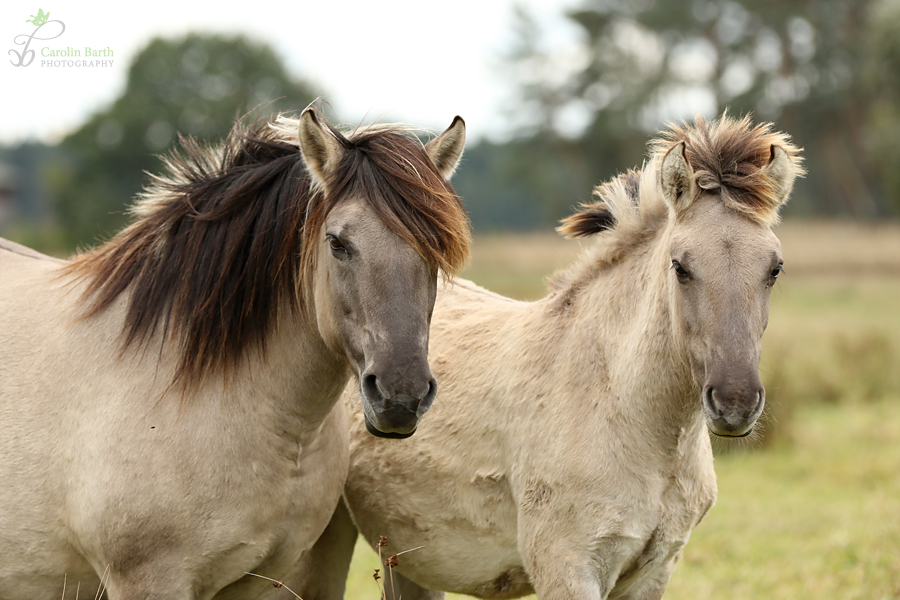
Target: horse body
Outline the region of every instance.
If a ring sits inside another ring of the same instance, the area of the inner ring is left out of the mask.
[[[245,570],[259,569],[261,574],[283,572],[324,528],[322,515],[330,514],[340,495],[347,463],[346,436],[324,399],[337,397],[351,375],[347,365],[297,324],[280,324],[270,343],[271,357],[249,359],[228,387],[221,381],[207,383],[184,403],[170,384],[175,365],[172,359],[149,363],[141,351],[120,356],[121,304],[88,321],[74,322],[79,306],[73,306],[71,290],[59,285],[57,264],[15,256],[2,256],[1,329],[5,356],[0,384],[3,400],[6,459],[2,497],[3,564],[0,583],[3,599],[57,597],[65,574],[71,595],[78,581],[85,590],[99,588],[99,575],[107,571],[128,576],[127,586],[137,587],[146,579],[158,596],[207,598]],[[132,596],[114,576],[108,585],[111,598]],[[305,356],[302,370],[289,363]],[[43,291],[36,303],[35,289]]]
[[[751,430],[765,400],[757,372],[761,337],[767,321],[769,291],[781,268],[780,245],[770,229],[800,167],[787,138],[724,117],[719,123],[674,132],[641,173],[630,172],[597,189],[601,200],[568,219],[562,230],[569,235],[596,235],[597,241],[578,264],[556,276],[548,296],[536,302],[515,302],[463,281],[439,293],[432,322],[430,364],[442,382],[441,395],[414,438],[400,443],[366,437],[350,391],[351,457],[344,503],[304,564],[331,565],[333,577],[321,573],[316,582],[297,576],[294,589],[306,600],[341,597],[341,575],[357,528],[371,544],[387,535],[390,553],[417,548],[401,555],[393,574],[394,595],[408,600],[442,597],[438,589],[489,598],[512,598],[535,591],[541,599],[660,599],[689,535],[715,500],[716,488],[709,434],[740,437]],[[710,156],[753,177],[739,185],[724,169],[715,188],[707,178]],[[777,186],[770,203],[750,209],[751,199],[738,197],[746,187],[756,203]]]
[[[135,223],[98,251],[70,262],[53,260],[13,244],[0,244],[0,427],[0,478],[0,597],[6,600],[84,596],[104,584],[111,600],[245,598],[261,596],[272,585],[245,572],[279,578],[320,535],[339,498],[346,473],[348,439],[341,406],[334,405],[353,373],[375,379],[370,408],[383,435],[406,435],[427,407],[434,383],[426,361],[427,329],[435,293],[439,257],[412,247],[405,237],[417,231],[384,223],[375,199],[354,188],[334,199],[334,171],[360,137],[345,138],[320,125],[314,112],[300,118],[300,148],[279,146],[284,162],[296,166],[302,150],[305,166],[284,179],[294,182],[301,176],[322,190],[294,215],[308,231],[294,231],[279,270],[276,252],[262,253],[260,233],[275,236],[281,221],[256,220],[253,231],[225,237],[237,245],[218,248],[199,243],[197,262],[172,254],[176,276],[188,298],[181,314],[177,292],[158,308],[160,318],[126,341],[130,325],[149,308],[141,302],[159,291],[157,279],[142,288],[142,276],[158,274],[171,247],[190,245],[185,230],[233,226],[243,212],[217,220],[221,198],[187,193],[147,198]],[[459,121],[419,155],[400,154],[398,164],[430,168],[433,182],[453,171],[462,140]],[[243,279],[277,286],[282,272],[290,270],[300,278],[273,295],[265,318],[254,290],[229,277],[243,268]],[[148,219],[181,203],[194,203],[187,218],[148,227]],[[136,265],[137,274],[101,304],[90,304],[120,272]],[[297,202],[295,187],[278,194],[265,185],[237,203],[244,207],[268,189],[271,201]],[[460,208],[450,205],[446,216],[430,221],[436,229],[466,222]],[[205,363],[184,349],[203,335],[211,336]],[[184,335],[185,320],[212,307],[212,318]],[[221,331],[232,316],[242,342],[234,349]],[[202,282],[204,261],[213,262],[219,249],[225,250],[207,283]],[[436,205],[451,199],[441,183],[426,201]],[[312,228],[309,217],[329,198],[333,204]],[[457,154],[448,164],[440,158],[448,143]],[[261,322],[256,340],[245,327],[254,320]],[[289,204],[274,213],[290,223]],[[192,177],[204,185],[222,173]],[[147,260],[132,259],[146,241]],[[244,174],[250,169],[231,163],[229,173]],[[214,203],[205,215],[198,206],[204,199]],[[251,184],[228,179],[228,190]],[[400,223],[410,216],[399,210],[391,216]],[[369,147],[370,160],[388,160]],[[234,354],[235,360],[219,360],[215,353]],[[237,315],[224,308],[237,301]],[[99,268],[112,265],[104,280]],[[404,320],[398,329],[390,314]],[[295,242],[302,234],[310,246]]]

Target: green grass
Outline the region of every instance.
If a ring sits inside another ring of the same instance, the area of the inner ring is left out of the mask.
[[[862,405],[805,406],[796,413],[793,444],[769,450],[721,456],[716,461],[720,500],[695,531],[667,591],[666,600],[698,600],[717,598],[785,600],[804,598],[879,600],[900,598],[900,396]]]
[[[718,503],[695,531],[665,595],[665,600],[746,599],[900,600],[900,227],[848,225],[832,223],[788,223],[775,230],[783,242],[787,271],[774,289],[760,370],[768,391],[764,433],[754,441],[735,446],[717,445]],[[476,236],[472,263],[463,275],[495,291],[524,300],[543,296],[545,277],[572,261],[586,242],[564,241],[551,234]],[[362,543],[358,544],[346,597],[351,600],[380,597],[371,573],[379,567],[376,555]]]

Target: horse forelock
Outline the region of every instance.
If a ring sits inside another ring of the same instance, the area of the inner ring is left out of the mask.
[[[350,194],[367,201],[383,223],[415,249],[431,268],[453,275],[462,269],[469,257],[470,235],[469,220],[461,200],[450,183],[441,177],[417,136],[418,130],[401,124],[379,123],[358,127],[347,133],[342,133],[324,120],[320,120],[343,146],[344,154],[338,167],[329,177],[329,198],[317,211],[315,206],[310,213],[310,231],[314,224],[321,224],[338,199]],[[281,116],[269,126],[282,140],[299,145],[299,123],[297,119]]]
[[[366,199],[379,217],[392,231],[406,241],[435,271],[441,270],[453,276],[461,270],[469,256],[470,234],[469,220],[460,198],[450,183],[444,180],[429,157],[422,143],[405,130],[385,125],[376,125],[359,129],[347,137],[349,146],[334,176],[334,193],[339,196],[349,194]]]
[[[456,273],[467,259],[469,243],[468,219],[457,194],[436,172],[423,148],[398,127],[383,126],[363,128],[343,139],[348,150],[334,182],[346,184],[326,196],[314,189],[300,154],[297,134],[285,135],[289,119],[282,118],[250,130],[237,125],[221,145],[204,146],[190,138],[181,139],[181,150],[164,157],[167,174],[151,177],[151,182],[130,210],[136,220],[108,242],[74,259],[67,270],[85,281],[86,316],[97,314],[129,290],[124,328],[125,345],[147,340],[159,330],[180,345],[180,359],[174,380],[187,388],[198,384],[209,370],[234,368],[250,347],[265,352],[267,337],[280,310],[287,306],[299,318],[306,318],[304,295],[312,271],[318,232],[329,212],[348,191],[368,200],[385,225],[411,244],[435,270]]]
[[[780,206],[787,201],[779,182],[769,175],[766,168],[772,159],[775,146],[781,148],[788,157],[793,176],[801,176],[805,173],[799,148],[793,144],[789,136],[773,129],[772,123],[761,123],[754,125],[749,115],[737,120],[726,113],[711,122],[698,115],[693,124],[672,125],[651,143],[651,162],[658,165],[672,148],[681,143],[685,144],[684,155],[693,172],[694,180],[700,189],[719,193],[726,205],[760,223],[771,226],[778,222]]]

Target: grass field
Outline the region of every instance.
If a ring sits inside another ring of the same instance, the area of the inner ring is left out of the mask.
[[[691,538],[665,596],[666,600],[744,599],[900,600],[900,227],[850,225],[834,223],[786,223],[775,230],[783,242],[786,271],[774,290],[761,370],[767,389],[766,431],[759,440],[733,448],[717,445],[718,502]],[[495,291],[524,300],[542,296],[545,276],[572,261],[586,242],[565,241],[551,234],[476,236],[472,263],[463,275]],[[380,597],[371,573],[380,566],[373,552],[359,543],[346,595],[349,600]]]

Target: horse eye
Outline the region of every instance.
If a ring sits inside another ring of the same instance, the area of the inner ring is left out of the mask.
[[[349,253],[340,240],[334,235],[329,234],[326,235],[326,239],[332,251],[338,252]]]
[[[780,273],[784,272],[784,270],[783,265],[779,265],[774,268],[770,274],[770,279],[774,281],[775,280],[776,280]]]
[[[682,266],[678,260],[672,260],[672,267],[680,281],[685,281],[691,276]]]

